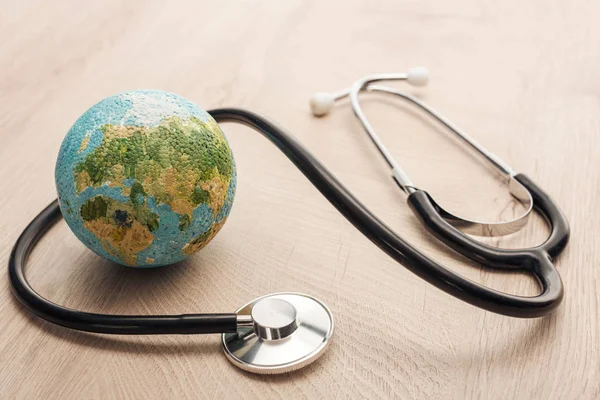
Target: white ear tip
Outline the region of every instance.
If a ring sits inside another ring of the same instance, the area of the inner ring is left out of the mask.
[[[429,72],[427,68],[423,67],[416,67],[410,69],[407,74],[407,79],[408,83],[414,86],[426,86],[429,81]]]
[[[315,93],[311,98],[309,103],[311,111],[314,116],[324,116],[332,109],[335,99],[333,95],[329,93]]]

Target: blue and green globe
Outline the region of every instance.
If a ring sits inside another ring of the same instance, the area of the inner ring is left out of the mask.
[[[56,166],[55,175],[61,211],[69,227],[82,242],[97,254],[123,265],[138,267],[149,267],[167,265],[181,261],[204,247],[221,229],[231,209],[236,187],[236,169],[231,149],[219,126],[209,114],[185,98],[168,92],[152,90],[135,90],[108,97],[86,111],[68,132],[61,146]]]

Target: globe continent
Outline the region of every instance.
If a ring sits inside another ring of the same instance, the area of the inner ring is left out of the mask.
[[[61,211],[69,227],[84,244],[99,255],[123,265],[139,267],[161,266],[181,261],[205,246],[223,226],[231,209],[236,187],[236,171],[233,155],[226,139],[218,125],[208,113],[183,97],[168,92],[151,90],[135,90],[108,97],[92,107],[79,118],[67,134],[60,149],[55,172],[56,183]]]

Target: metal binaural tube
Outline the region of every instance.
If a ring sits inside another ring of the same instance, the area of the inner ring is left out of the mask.
[[[333,100],[338,101],[350,96],[351,103],[354,113],[369,136],[392,169],[394,177],[404,191],[413,186],[411,181],[393,157],[370,124],[359,103],[358,96],[361,91],[375,91],[397,96],[415,105],[444,126],[471,149],[479,155],[495,169],[509,180],[515,173],[513,169],[496,155],[488,150],[434,109],[418,99],[408,94],[386,86],[372,85],[372,83],[383,81],[409,80],[409,75],[405,73],[369,75],[357,81],[352,87],[333,94]]]
[[[376,82],[402,80],[414,86],[423,86],[427,84],[429,79],[428,71],[423,68],[414,68],[405,73],[392,73],[371,75],[360,79],[349,88],[333,94],[321,93],[315,94],[311,100],[311,108],[314,115],[319,116],[327,114],[332,108],[335,102],[349,96],[353,111],[366,132],[390,167],[392,177],[403,191],[409,195],[418,190],[408,175],[397,162],[379,137],[376,131],[371,125],[362,108],[359,101],[359,94],[363,91],[379,92],[396,96],[416,106],[444,126],[496,171],[503,175],[507,182],[510,193],[525,207],[526,211],[521,215],[508,221],[496,222],[487,222],[459,217],[448,211],[436,203],[440,213],[450,224],[461,229],[465,233],[481,236],[502,236],[516,232],[524,227],[533,208],[533,200],[530,193],[522,186],[518,180],[513,179],[515,172],[497,156],[486,149],[464,132],[435,110],[417,98],[393,88],[371,84]]]

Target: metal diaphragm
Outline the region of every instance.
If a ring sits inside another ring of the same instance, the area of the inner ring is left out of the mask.
[[[246,371],[262,374],[277,374],[297,370],[313,362],[321,356],[329,343],[333,333],[334,325],[332,314],[325,304],[313,297],[297,293],[278,293],[264,296],[254,300],[237,310],[237,315],[252,316],[252,324],[248,326],[239,326],[237,333],[226,333],[222,335],[222,345],[227,358],[235,365]]]

